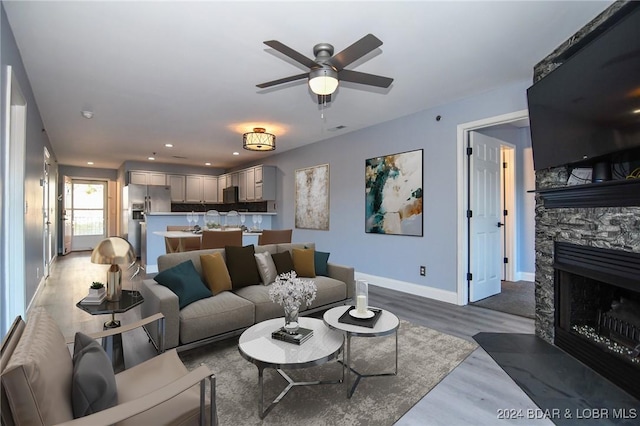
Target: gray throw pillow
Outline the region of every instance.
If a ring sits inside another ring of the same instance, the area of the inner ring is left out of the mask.
[[[74,418],[79,418],[118,405],[117,392],[115,376],[111,361],[105,351],[97,341],[86,335],[78,332],[75,336],[73,362],[72,393],[72,405]]]

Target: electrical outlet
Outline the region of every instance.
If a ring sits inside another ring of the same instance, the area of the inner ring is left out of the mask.
[[[420,266],[420,274],[421,276],[425,276],[426,274],[426,267],[424,266]]]

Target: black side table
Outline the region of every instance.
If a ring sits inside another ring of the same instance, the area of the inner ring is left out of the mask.
[[[92,315],[101,315],[110,314],[112,319],[104,323],[103,329],[110,329],[120,327],[120,321],[115,319],[115,314],[119,313],[123,313],[144,302],[144,299],[138,291],[128,290],[122,290],[122,294],[119,301],[104,301],[98,305],[83,304],[82,300],[76,304],[77,307]],[[104,337],[102,344],[103,347],[112,361],[113,368],[116,373],[124,370],[124,358],[121,333],[112,336]]]

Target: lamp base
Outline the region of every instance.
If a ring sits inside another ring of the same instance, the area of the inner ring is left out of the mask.
[[[108,301],[112,302],[120,300],[122,293],[122,287],[121,283],[122,271],[118,264],[112,264],[110,268],[107,273],[106,297]]]

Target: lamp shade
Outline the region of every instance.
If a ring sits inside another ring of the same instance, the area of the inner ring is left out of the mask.
[[[128,241],[120,237],[108,237],[110,238],[103,239],[94,249],[91,256],[91,262],[99,264],[121,264],[123,263],[130,264],[136,259],[136,255],[134,249]]]
[[[337,89],[339,82],[337,76],[337,72],[333,69],[327,66],[313,70],[309,74],[309,85],[312,91],[313,92],[318,95],[330,95]]]
[[[272,134],[266,133],[264,128],[254,128],[252,132],[244,133],[243,138],[243,148],[248,150],[257,151],[266,151],[275,150],[276,147],[275,142],[276,137]]]

